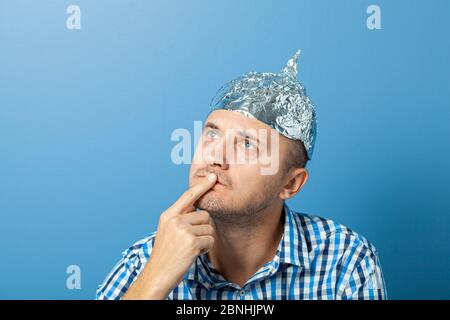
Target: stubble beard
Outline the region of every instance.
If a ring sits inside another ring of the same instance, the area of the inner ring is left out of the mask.
[[[222,226],[232,228],[251,228],[257,225],[264,210],[266,208],[276,199],[275,185],[266,185],[262,190],[250,195],[249,199],[242,199],[234,198],[226,203],[224,199],[217,195],[207,193],[196,202],[196,207],[209,213],[216,226]]]

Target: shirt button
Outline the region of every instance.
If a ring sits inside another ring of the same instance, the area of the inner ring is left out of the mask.
[[[240,294],[241,297],[245,296],[245,291],[243,290],[241,290],[239,294]]]

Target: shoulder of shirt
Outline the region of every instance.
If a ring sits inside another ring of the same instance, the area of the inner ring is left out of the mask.
[[[342,224],[336,222],[331,219],[316,215],[297,212],[291,209],[291,211],[296,222],[300,232],[304,235],[308,248],[311,250],[318,245],[326,241],[330,241],[338,237],[345,239],[352,240],[354,246],[362,246],[371,253],[377,256],[377,248],[365,237]]]
[[[155,231],[151,233],[151,234],[144,238],[137,241],[125,250],[122,253],[123,258],[127,258],[130,259],[136,257],[140,258],[141,260],[147,258],[151,251],[153,246],[154,239],[156,235],[156,231]]]

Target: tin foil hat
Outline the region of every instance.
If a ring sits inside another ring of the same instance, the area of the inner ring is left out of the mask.
[[[307,153],[308,159],[311,159],[316,137],[316,115],[314,107],[306,93],[305,89],[297,80],[297,61],[301,51],[298,50],[279,73],[248,72],[222,86],[211,101],[210,112],[220,109],[237,111],[248,117],[260,120],[290,139],[302,141]]]

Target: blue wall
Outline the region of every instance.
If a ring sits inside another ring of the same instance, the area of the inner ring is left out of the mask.
[[[221,84],[247,71],[279,71],[298,47],[302,49],[298,76],[318,108],[318,137],[307,186],[290,204],[296,210],[329,217],[365,235],[379,250],[390,298],[450,298],[450,245],[448,239],[450,219],[450,195],[448,184],[450,177],[450,46],[448,38],[450,2],[446,1],[236,1],[97,1],[36,1],[0,0],[0,298],[93,299],[96,288],[120,257],[121,251],[156,228],[158,217],[187,187],[188,165],[175,166],[169,158],[174,143],[169,138],[175,128],[193,129],[193,121],[204,119],[210,99]],[[66,267],[79,264],[82,274],[82,290],[67,290],[66,285]],[[367,8],[372,3],[381,7],[382,30],[368,30],[366,26]],[[81,7],[81,30],[68,30],[66,8],[73,3]]]

